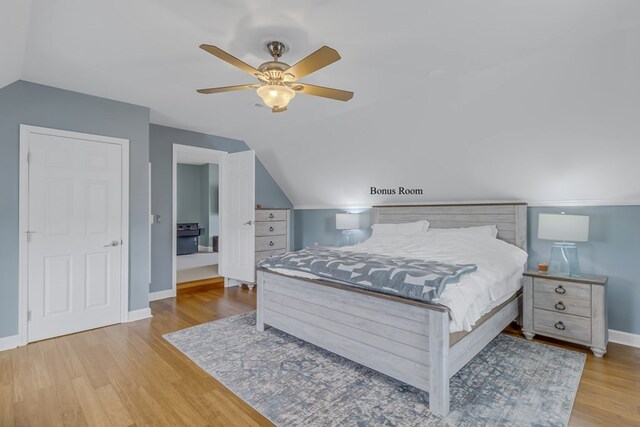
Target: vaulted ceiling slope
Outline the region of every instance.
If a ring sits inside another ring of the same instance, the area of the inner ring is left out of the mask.
[[[296,206],[341,206],[393,202],[508,199],[555,203],[640,203],[640,142],[640,3],[636,0],[460,0],[406,0],[401,2],[348,0],[215,0],[174,1],[170,0],[35,0],[3,3],[3,13],[0,84],[22,79],[151,107],[154,123],[246,140]],[[255,66],[268,58],[261,45],[275,38],[291,46],[283,59],[292,64],[324,44],[336,48],[344,59],[304,79],[309,83],[356,91],[354,99],[346,103],[301,95],[292,101],[288,112],[276,114],[254,105],[260,100],[253,90],[204,96],[195,93],[196,88],[252,83],[252,78],[196,48],[201,43],[215,44]],[[371,196],[369,188],[420,188],[423,196]]]
[[[14,82],[22,77],[22,69],[28,34],[31,0],[19,0],[17,1],[3,1],[0,5],[0,88]]]

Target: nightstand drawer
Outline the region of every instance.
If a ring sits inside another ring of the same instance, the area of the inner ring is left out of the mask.
[[[287,251],[284,249],[278,249],[274,250],[256,251],[255,256],[256,264],[257,264],[261,261],[269,257],[277,255],[283,254]]]
[[[286,221],[275,221],[273,222],[257,222],[255,228],[255,233],[256,237],[264,236],[281,235],[286,234],[286,228],[287,224]]]
[[[286,249],[286,235],[280,235],[277,236],[256,237],[255,246],[255,251],[260,251],[280,249]]]
[[[591,317],[591,298],[580,298],[572,297],[555,293],[543,292],[534,292],[534,307],[560,313],[583,316],[584,317]]]
[[[556,313],[540,309],[534,309],[533,318],[533,326],[535,331],[544,334],[548,334],[567,338],[589,344],[591,341],[591,319],[583,317],[559,313]]]
[[[286,221],[286,217],[287,213],[285,210],[256,210],[255,219],[257,222],[274,221]]]
[[[543,293],[565,298],[570,298],[576,300],[581,299],[590,303],[591,297],[591,285],[587,284],[577,283],[559,280],[552,280],[540,278],[535,278],[534,294],[537,295]]]

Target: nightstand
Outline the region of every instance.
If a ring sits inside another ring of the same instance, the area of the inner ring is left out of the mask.
[[[596,357],[601,357],[605,354],[608,341],[608,333],[607,310],[605,292],[607,277],[586,275],[572,276],[556,276],[552,274],[531,270],[524,273],[523,332],[526,338],[530,340],[537,334],[588,346]]]

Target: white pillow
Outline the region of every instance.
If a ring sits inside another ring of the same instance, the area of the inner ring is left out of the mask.
[[[372,237],[389,237],[401,235],[407,236],[428,230],[429,222],[425,220],[416,221],[408,223],[388,224],[376,224],[372,225]]]
[[[494,225],[487,225],[483,226],[478,226],[459,228],[437,229],[432,228],[428,230],[428,233],[446,234],[449,233],[463,234],[470,233],[479,234],[489,236],[493,238],[497,238],[498,232],[498,228]]]

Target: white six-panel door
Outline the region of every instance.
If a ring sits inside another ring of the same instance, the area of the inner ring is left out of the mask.
[[[29,148],[28,230],[30,236],[28,246],[28,341],[30,342],[121,322],[122,307],[123,254],[122,171],[123,146],[86,139],[45,134],[31,133],[28,140]]]
[[[221,164],[220,209],[219,272],[223,277],[251,283],[255,282],[255,154],[252,150],[227,155]]]

